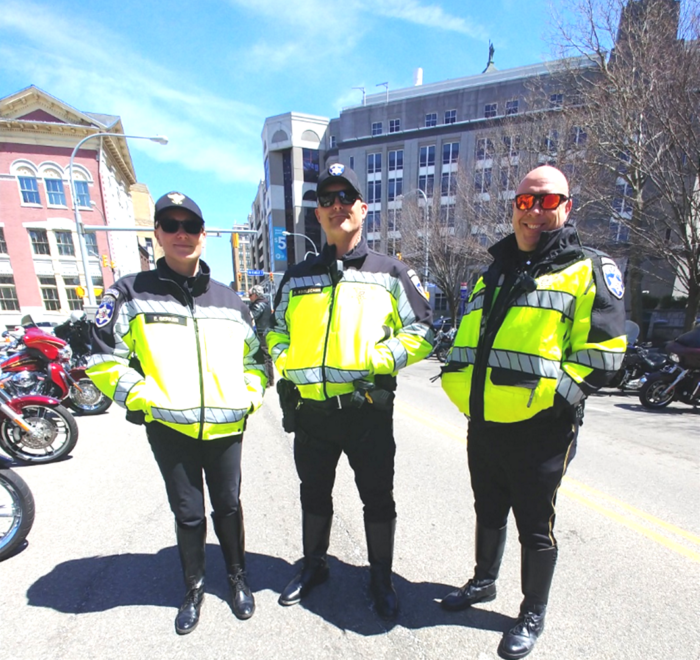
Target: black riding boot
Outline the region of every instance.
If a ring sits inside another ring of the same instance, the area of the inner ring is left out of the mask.
[[[282,592],[278,601],[282,605],[287,606],[297,604],[303,598],[316,586],[326,581],[328,577],[328,567],[326,557],[330,539],[332,516],[320,516],[302,512],[303,549],[304,553],[302,568],[287,585]]]
[[[223,518],[212,517],[215,531],[220,543],[225,562],[231,594],[231,604],[234,615],[241,620],[249,619],[255,611],[255,603],[253,595],[248,584],[245,569],[245,538],[242,508],[239,503],[238,511],[234,514]]]
[[[396,519],[390,521],[377,523],[365,521],[365,527],[371,578],[370,586],[377,613],[382,619],[389,620],[395,619],[399,610],[398,598],[392,582],[392,571],[394,540]]]
[[[192,632],[198,624],[200,611],[204,595],[205,557],[206,529],[206,521],[195,528],[183,528],[176,524],[176,538],[187,591],[183,602],[179,609],[175,622],[176,633],[183,635]]]
[[[535,550],[522,547],[521,570],[522,590],[524,597],[520,609],[520,614],[515,626],[505,634],[499,646],[498,651],[501,656],[510,660],[522,658],[529,654],[544,629],[545,613],[557,557],[557,547],[540,550]]]
[[[441,606],[445,609],[451,611],[457,611],[465,609],[476,603],[487,602],[494,600],[496,596],[496,586],[495,582],[498,576],[506,541],[506,527],[495,529],[486,528],[476,523],[475,546],[476,563],[474,571],[474,577],[459,589],[452,591],[442,599]]]

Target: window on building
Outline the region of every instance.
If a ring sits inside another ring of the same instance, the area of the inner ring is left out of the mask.
[[[319,176],[319,150],[303,148],[302,150],[303,168],[303,178],[304,182],[313,183],[317,183]]]
[[[60,310],[60,301],[55,277],[51,276],[39,276],[39,281],[45,309],[51,311],[56,311]]]
[[[432,127],[437,125],[437,113],[427,113],[425,116],[425,127]]]
[[[610,241],[617,243],[629,243],[629,227],[619,220],[611,219],[610,222],[609,227]]]
[[[440,222],[448,227],[455,227],[455,208],[456,208],[454,203],[449,203],[447,204],[442,204],[440,208]]]
[[[484,109],[484,117],[486,118],[497,117],[497,103],[488,103],[490,104],[485,104]]]
[[[49,255],[50,252],[47,234],[46,230],[29,230],[30,240],[34,254],[41,255]]]
[[[266,157],[264,163],[265,188],[266,192],[269,190],[270,184],[270,172],[269,157]]]
[[[330,138],[330,148],[333,149],[337,147],[336,135],[331,135]]]
[[[366,218],[367,230],[368,233],[375,233],[380,232],[380,212],[376,211],[369,211]]]
[[[505,112],[506,115],[513,115],[518,113],[519,109],[519,100],[515,99],[515,100],[506,101]]]
[[[434,177],[433,173],[428,175],[420,175],[418,185],[419,189],[423,191],[429,198],[433,196],[434,188]]]
[[[569,136],[569,147],[583,147],[587,140],[587,133],[585,128],[579,126],[575,126],[571,128]]]
[[[632,211],[632,203],[631,199],[632,193],[632,187],[626,182],[618,182],[616,185],[616,195],[613,199],[612,205],[615,212],[621,215],[629,215]]]
[[[452,143],[443,143],[443,164],[447,164],[454,163],[458,162],[459,150],[459,143],[456,142]]]
[[[398,197],[402,196],[402,187],[403,179],[400,177],[396,178],[389,178],[388,183],[387,197],[388,201],[394,201]]]
[[[78,206],[85,208],[90,208],[90,197],[88,183],[85,181],[78,180],[74,182],[76,195],[77,197]]]
[[[381,180],[377,180],[375,181],[368,181],[367,186],[367,203],[381,203]]]
[[[558,135],[558,131],[552,130],[547,133],[543,138],[543,152],[548,155],[556,155],[557,151]]]
[[[456,185],[456,178],[453,173],[449,172],[443,172],[441,178],[441,196],[452,196],[456,193],[455,189]]]
[[[382,170],[382,162],[381,153],[372,153],[367,155],[367,174],[380,173]]]
[[[422,167],[430,166],[434,166],[435,162],[435,145],[420,147],[419,158],[419,166]]]
[[[514,157],[518,155],[520,150],[520,138],[519,134],[514,136],[503,136],[502,138],[504,149],[504,155],[511,157]]]
[[[490,138],[478,138],[476,142],[476,160],[485,160],[493,158],[494,147],[493,143]]]
[[[389,164],[388,168],[390,172],[403,169],[403,160],[404,152],[401,148],[401,150],[389,151],[388,156],[389,160]]]
[[[75,254],[71,231],[54,231],[56,242],[57,242],[58,254],[62,256],[74,256]]]
[[[13,275],[0,275],[0,310],[5,311],[20,311]]]
[[[500,172],[500,187],[501,191],[514,190],[518,183],[518,169],[516,165],[515,167],[501,167]]]
[[[492,168],[476,168],[474,177],[475,191],[484,193],[489,191],[491,184],[492,172]]]
[[[398,119],[390,119],[389,122],[389,133],[395,133],[400,131],[401,129],[401,123],[400,118],[396,118]]]
[[[89,232],[84,234],[88,257],[89,256],[99,257],[97,242],[96,234],[93,232]]]
[[[444,112],[444,124],[454,124],[456,121],[456,110],[449,110]]]
[[[56,178],[46,178],[45,183],[47,191],[48,201],[49,205],[60,206],[66,206],[66,201],[63,180]]]
[[[355,160],[354,156],[350,156],[349,160],[349,164],[350,168],[354,170],[355,168]]]
[[[7,254],[8,252],[4,234],[4,228],[0,227],[0,254]]]
[[[67,300],[71,310],[82,310],[82,300],[78,295],[76,291],[76,287],[80,286],[80,281],[78,277],[68,277],[64,276],[63,278]]]
[[[32,176],[18,176],[21,195],[23,204],[41,204],[40,195],[38,189],[38,183],[36,177]]]
[[[382,122],[376,122],[372,123],[372,136],[382,135],[383,131],[383,127]]]
[[[563,105],[563,93],[558,93],[550,95],[550,108],[552,109],[561,108]]]

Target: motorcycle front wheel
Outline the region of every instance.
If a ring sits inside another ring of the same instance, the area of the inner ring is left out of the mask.
[[[25,540],[34,522],[35,506],[32,494],[24,480],[15,472],[8,468],[0,468],[0,562],[14,554]]]
[[[83,378],[78,381],[79,391],[75,386],[71,386],[67,400],[68,404],[73,410],[82,415],[96,415],[104,412],[112,405],[112,400],[102,393],[95,385],[90,378]]]
[[[0,443],[3,449],[14,458],[22,462],[36,464],[57,461],[67,456],[74,448],[78,439],[78,427],[75,419],[67,409],[60,405],[31,404],[22,409],[22,415],[27,423],[32,427],[32,433],[26,432],[8,419],[3,419],[0,425]]]
[[[645,408],[656,409],[666,407],[673,401],[675,393],[675,387],[664,393],[671,381],[665,378],[660,377],[656,378],[649,378],[642,387],[639,393],[639,397],[640,401]]]

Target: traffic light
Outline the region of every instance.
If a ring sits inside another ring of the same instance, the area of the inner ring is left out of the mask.
[[[234,233],[233,236],[233,246],[234,248],[238,248],[239,246],[239,235],[238,233]]]
[[[272,283],[274,280],[274,273],[272,272],[269,273],[269,278]]]
[[[105,267],[105,268],[109,266],[109,256],[105,254],[103,254],[102,257],[102,266]]]
[[[242,280],[242,273],[240,272],[237,273],[237,278],[239,282]]]
[[[116,263],[113,259],[110,263],[110,267],[113,271],[115,269]]]
[[[399,260],[402,260],[402,254],[401,252],[397,252],[396,254],[396,258]]]

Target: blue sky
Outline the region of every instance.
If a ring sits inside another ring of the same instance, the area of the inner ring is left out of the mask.
[[[361,92],[351,87],[364,86],[369,94],[384,90],[376,84],[388,81],[391,90],[412,85],[414,69],[423,67],[425,83],[481,73],[487,61],[489,38],[495,45],[495,66],[502,69],[539,62],[553,56],[545,38],[552,21],[547,1],[538,0],[522,3],[511,0],[467,3],[463,0],[194,0],[104,0],[92,3],[58,0],[1,0],[0,5],[0,98],[33,84],[79,110],[120,115],[127,134],[145,135],[166,134],[171,142],[165,147],[138,140],[129,141],[138,179],[148,185],[154,198],[177,188],[199,202],[209,226],[226,227],[245,222],[263,172],[261,134],[264,118],[289,111],[336,117],[342,107],[360,103]],[[233,277],[228,239],[209,237],[206,257],[218,279],[227,283]]]

